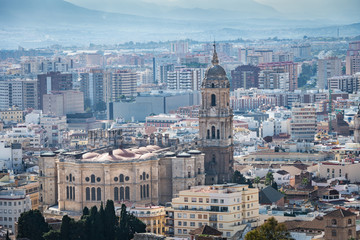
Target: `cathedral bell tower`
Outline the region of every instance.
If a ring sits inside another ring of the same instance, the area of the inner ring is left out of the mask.
[[[202,83],[201,93],[202,95],[202,104],[199,113],[199,128],[200,148],[205,155],[205,169],[206,177],[205,181],[206,185],[229,182],[231,178],[233,171],[233,113],[230,107],[230,84],[225,71],[219,64],[215,42],[212,62],[212,66],[206,70],[205,77]]]

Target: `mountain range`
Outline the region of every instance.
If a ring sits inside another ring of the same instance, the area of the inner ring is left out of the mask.
[[[215,38],[221,40],[240,38],[255,38],[280,37],[295,38],[305,36],[336,36],[338,28],[343,36],[354,36],[360,34],[360,24],[336,25],[321,21],[305,21],[286,19],[282,17],[273,8],[248,0],[244,0],[249,7],[236,11],[212,8],[177,8],[165,6],[160,7],[155,5],[139,5],[137,10],[124,8],[124,13],[114,12],[108,12],[88,9],[63,0],[0,0],[0,35],[1,39],[0,48],[13,48],[19,45],[27,47],[37,47],[52,44],[75,45],[84,45],[91,42],[100,44],[115,43],[130,41],[137,41],[144,42],[148,41],[171,40],[190,38],[197,40],[211,40]]]

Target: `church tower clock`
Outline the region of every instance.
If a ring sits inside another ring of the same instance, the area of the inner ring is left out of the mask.
[[[205,153],[205,166],[206,178],[205,183],[208,185],[229,182],[233,172],[233,119],[233,113],[230,107],[230,84],[225,71],[219,64],[215,42],[212,62],[212,66],[206,70],[205,77],[202,83],[201,93],[202,95],[202,104],[199,111],[199,127],[200,149]]]

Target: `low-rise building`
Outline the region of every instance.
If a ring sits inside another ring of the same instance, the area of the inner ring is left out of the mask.
[[[259,219],[259,211],[258,188],[249,188],[247,185],[229,184],[206,186],[197,186],[187,190],[179,191],[179,197],[172,199],[172,207],[174,211],[174,235],[177,237],[188,237],[190,232],[204,225],[208,225],[217,229],[222,232],[224,238],[232,239],[242,232],[244,225],[248,224],[256,227]]]
[[[143,207],[137,206],[134,208],[130,209],[130,213],[137,217],[140,220],[146,224],[146,232],[163,235],[165,234],[165,220],[166,214],[165,207],[161,206],[152,206],[148,207],[144,206]]]
[[[0,193],[0,225],[11,230],[14,234],[15,230],[15,224],[22,213],[31,209],[31,201],[29,196],[27,196],[25,190],[2,190]]]

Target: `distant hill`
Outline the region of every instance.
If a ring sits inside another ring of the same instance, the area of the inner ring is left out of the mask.
[[[37,47],[55,44],[70,45],[86,45],[90,43],[104,44],[131,41],[158,41],[191,38],[195,40],[211,40],[215,39],[222,40],[241,38],[295,37],[310,36],[336,36],[338,27],[342,36],[351,36],[360,35],[360,23],[342,26],[330,26],[311,21],[287,20],[276,18],[276,11],[266,6],[258,4],[252,0],[242,1],[249,5],[239,12],[223,10],[195,8],[191,9],[173,8],[163,8],[156,10],[156,5],[149,6],[151,14],[144,14],[145,8],[139,7],[139,11],[125,11],[126,13],[112,13],[87,9],[62,0],[0,0],[0,48],[15,48],[19,45],[26,47]],[[127,13],[140,13],[141,16]]]

